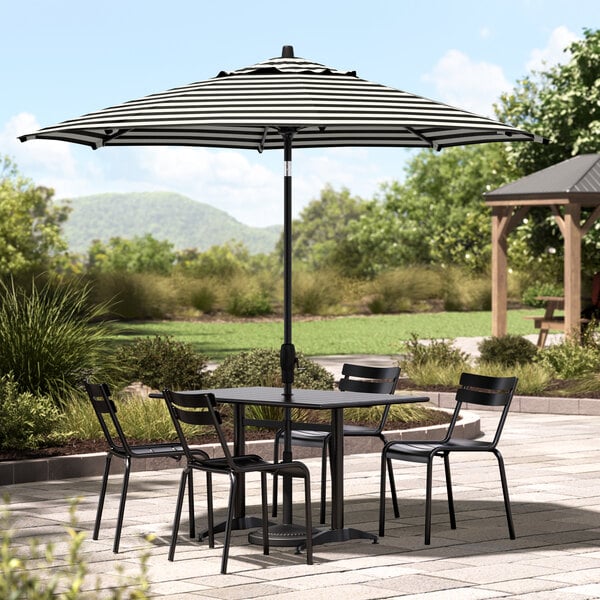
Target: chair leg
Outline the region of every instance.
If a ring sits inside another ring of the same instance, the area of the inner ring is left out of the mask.
[[[500,452],[495,448],[494,453],[498,461],[503,493],[504,498],[505,510],[506,513],[510,539],[514,540],[516,538],[512,516],[507,482],[503,458]]]
[[[214,517],[213,498],[212,477],[212,473],[208,472],[206,473],[207,483],[207,502],[208,524],[208,532],[209,548],[214,548],[215,543],[214,532]]]
[[[99,533],[101,521],[107,486],[111,463],[112,455],[107,453],[106,457],[104,474],[103,476],[99,498],[93,535],[93,540],[97,540],[99,536]]]
[[[263,471],[259,474],[261,475],[261,492],[262,514],[262,527],[263,549],[264,555],[269,555],[269,546],[268,523],[268,511],[267,488],[267,473]]]
[[[307,562],[308,566],[313,564],[313,553],[312,530],[312,520],[311,499],[310,476],[307,472],[304,479],[305,489],[305,518],[306,540],[305,545]]]
[[[123,482],[118,515],[113,548],[113,553],[118,553],[125,508],[130,473],[131,465],[131,460],[128,456],[125,460],[125,469],[123,478]]]
[[[194,496],[193,474],[193,470],[190,470],[188,478],[188,492],[189,514],[189,533],[190,539],[194,539],[196,534],[195,531],[195,519]]]
[[[188,468],[184,468],[182,472],[178,494],[172,530],[171,540],[168,558],[168,560],[172,562],[174,558],[179,528],[184,495],[185,493],[186,482],[188,475]]]
[[[328,455],[331,462],[332,456],[330,444],[332,439],[326,438],[323,442],[321,466],[321,481],[320,504],[319,523],[324,524],[326,521],[326,504],[327,482],[327,475]]]
[[[432,507],[432,475],[433,457],[430,458],[427,464],[426,489],[426,503],[425,526],[425,532],[424,541],[425,545],[430,545],[431,529]]]
[[[454,506],[453,497],[452,487],[450,466],[449,457],[449,453],[447,452],[443,455],[444,460],[445,474],[447,491],[447,495],[451,529],[456,529],[456,522]]]
[[[273,477],[272,505],[272,517],[277,517],[278,507],[278,476],[277,472],[273,472]],[[274,448],[273,463],[275,464],[279,462],[279,442],[280,436],[278,431],[275,436],[274,444]]]
[[[384,452],[381,459],[380,487],[379,510],[379,536],[384,538],[385,532],[385,503],[386,481],[386,477],[387,475],[386,470],[390,470],[391,460],[386,457]]]
[[[400,514],[395,481],[393,469],[392,460],[388,457],[387,462],[389,476],[392,501],[394,513],[395,518],[399,518]]]
[[[226,521],[224,545],[221,568],[221,574],[226,574],[230,543],[232,527],[235,494],[238,486],[237,477],[230,475],[230,490],[228,502],[228,507]]]

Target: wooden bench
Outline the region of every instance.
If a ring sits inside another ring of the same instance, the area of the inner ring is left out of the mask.
[[[545,302],[545,312],[543,316],[528,316],[524,318],[533,320],[535,328],[540,330],[538,337],[537,344],[538,348],[543,348],[546,342],[548,332],[551,330],[565,331],[565,323],[564,316],[554,315],[555,310],[564,310],[564,297],[553,297],[539,296],[535,298]],[[581,319],[580,322],[583,323],[589,322],[589,319]]]

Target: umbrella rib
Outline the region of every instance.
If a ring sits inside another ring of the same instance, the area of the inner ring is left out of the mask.
[[[439,145],[433,142],[417,131],[414,128],[410,127],[405,128],[416,137],[420,139],[425,142],[428,146],[437,151],[439,150]]]

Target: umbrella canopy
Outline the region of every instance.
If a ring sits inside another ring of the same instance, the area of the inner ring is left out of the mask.
[[[286,45],[281,56],[232,72],[220,72],[216,77],[141,98],[85,115],[20,137],[21,141],[33,139],[52,139],[84,144],[96,149],[105,146],[162,145],[204,146],[262,150],[285,148],[281,129],[292,129],[294,133],[293,145],[297,148],[349,146],[427,147],[436,149],[465,144],[527,140],[544,141],[540,137],[491,119],[389,87],[361,79],[353,72],[339,71],[311,61],[294,57],[292,48]]]
[[[292,147],[304,148],[347,146],[427,147],[438,150],[449,146],[493,142],[524,141],[546,142],[543,138],[494,120],[399,90],[359,78],[355,72],[341,71],[295,56],[291,46],[284,46],[282,56],[231,72],[221,72],[213,78],[144,97],[82,116],[20,137],[21,141],[36,139],[60,140],[86,145],[95,149],[107,146],[137,146],[177,145],[253,149],[284,149],[284,342],[281,353],[282,372],[286,395],[291,395],[295,357],[291,331],[292,313],[291,290],[291,169]]]

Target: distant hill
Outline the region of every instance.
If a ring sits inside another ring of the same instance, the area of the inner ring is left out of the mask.
[[[281,226],[262,228],[252,227],[241,223],[224,211],[175,193],[163,192],[141,193],[110,193],[74,198],[69,200],[72,210],[63,228],[71,252],[84,253],[95,238],[106,242],[112,237],[130,238],[150,234],[157,239],[170,241],[176,249],[197,248],[203,251],[214,245],[221,245],[232,240],[243,242],[251,253],[268,253],[273,250],[280,236]]]

